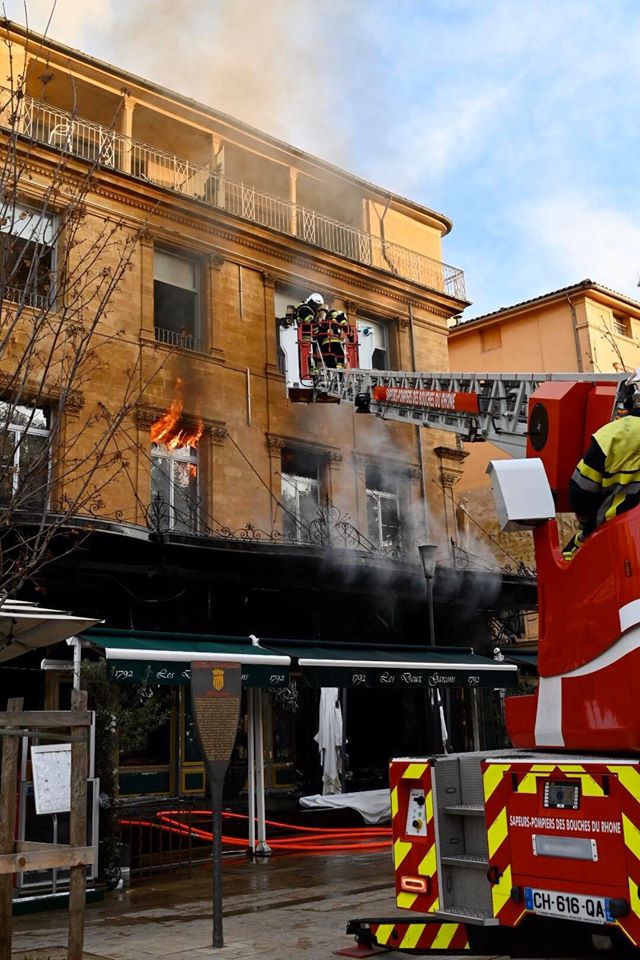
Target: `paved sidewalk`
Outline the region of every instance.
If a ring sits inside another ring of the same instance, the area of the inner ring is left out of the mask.
[[[107,894],[104,902],[87,907],[85,930],[85,952],[95,960],[191,960],[217,956],[225,960],[296,960],[328,960],[335,950],[354,943],[344,932],[349,918],[396,915],[390,852],[317,855],[276,855],[265,863],[252,863],[243,857],[224,861],[224,948],[212,949],[211,874],[208,867],[194,868],[193,876],[172,876],[135,883],[131,890]],[[64,954],[52,949],[65,947],[67,914],[62,910],[14,918],[13,955],[40,956],[54,960]]]

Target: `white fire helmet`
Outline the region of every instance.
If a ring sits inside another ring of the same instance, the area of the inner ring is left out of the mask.
[[[324,306],[324,301],[322,295],[316,292],[310,295],[305,302],[311,305],[316,309]]]

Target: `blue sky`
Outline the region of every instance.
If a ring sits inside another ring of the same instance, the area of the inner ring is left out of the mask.
[[[241,118],[270,133],[449,216],[455,225],[443,248],[444,260],[465,270],[472,317],[589,277],[635,298],[640,296],[640,192],[637,176],[640,141],[640,2],[631,0],[319,0],[58,0],[49,31],[52,37]],[[32,27],[43,30],[50,0],[26,0]],[[8,16],[24,21],[22,3],[7,0]]]

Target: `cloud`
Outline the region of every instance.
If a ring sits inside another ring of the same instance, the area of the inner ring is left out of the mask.
[[[596,196],[590,197],[568,191],[519,205],[517,216],[524,242],[532,248],[530,262],[536,264],[535,274],[539,277],[541,257],[541,271],[553,273],[560,284],[577,282],[587,277],[635,298],[638,296],[637,285],[640,268],[640,223],[637,218]],[[538,293],[546,292],[544,287]]]

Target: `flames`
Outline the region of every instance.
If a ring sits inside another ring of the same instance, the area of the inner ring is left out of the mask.
[[[175,395],[167,412],[152,424],[150,431],[151,440],[156,443],[161,444],[172,450],[188,446],[196,447],[204,431],[204,425],[200,419],[195,425],[187,425],[182,422],[182,416],[184,404],[182,393],[183,382],[179,377],[176,382]]]

